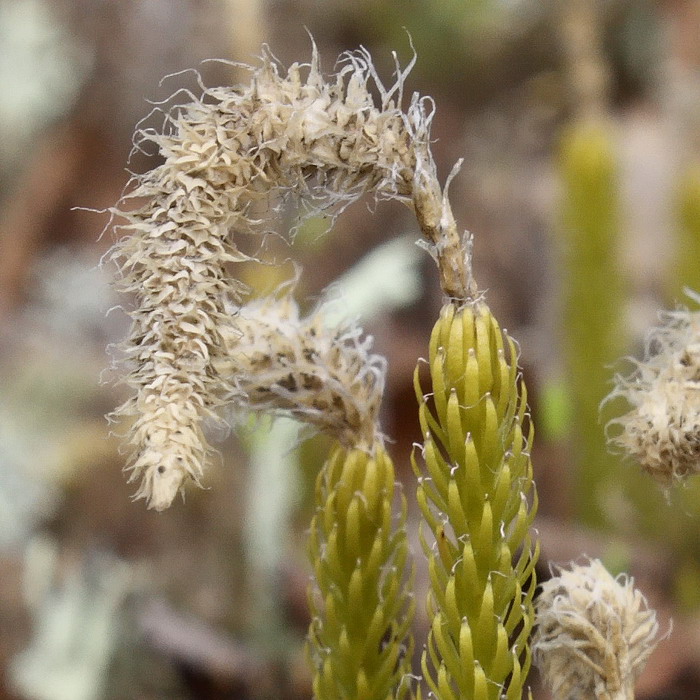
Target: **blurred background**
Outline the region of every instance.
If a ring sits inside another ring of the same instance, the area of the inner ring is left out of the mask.
[[[191,490],[166,513],[147,512],[123,474],[124,458],[103,416],[126,398],[112,371],[106,347],[123,339],[129,324],[110,285],[113,268],[98,265],[114,240],[107,210],[118,202],[132,172],[144,172],[159,160],[130,152],[133,129],[157,102],[184,88],[198,93],[196,68],[207,85],[235,85],[246,73],[211,57],[255,64],[264,42],[284,65],[310,59],[312,33],[328,73],[340,52],[363,45],[373,53],[379,74],[391,83],[394,50],[403,65],[419,55],[406,87],[435,99],[434,152],[442,181],[460,157],[465,163],[450,188],[457,221],[474,234],[475,274],[501,324],[519,341],[536,431],[534,460],[540,503],[537,525],[542,541],[541,577],[548,577],[548,563],[599,556],[613,572],[630,571],[672,635],[660,644],[639,684],[639,699],[663,700],[700,698],[700,487],[694,483],[667,498],[633,465],[605,451],[605,422],[625,410],[624,402],[599,406],[616,372],[629,372],[624,355],[639,356],[659,310],[686,302],[684,286],[700,291],[700,3],[695,0],[401,0],[178,0],[0,0],[0,669],[0,698],[58,700],[310,698],[303,646],[307,624],[305,543],[314,479],[328,448],[323,437],[302,441],[294,423],[259,424],[216,439],[222,458],[206,474],[206,491]],[[414,484],[408,456],[419,431],[411,378],[441,303],[434,263],[412,244],[420,235],[409,211],[394,203],[368,207],[371,201],[353,205],[324,237],[313,219],[302,227],[293,245],[277,252],[304,265],[297,296],[307,307],[334,281],[344,310],[356,314],[390,364],[382,421],[410,503]],[[291,269],[240,272],[252,287],[264,291]],[[415,546],[419,612],[426,578]],[[416,632],[419,651],[426,627],[420,611]],[[533,672],[534,697],[549,698]]]

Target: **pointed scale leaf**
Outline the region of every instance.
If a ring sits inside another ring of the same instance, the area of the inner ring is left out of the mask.
[[[445,353],[444,348],[439,348],[436,356],[431,365],[431,374],[433,389],[433,398],[435,405],[436,413],[436,417],[440,425],[445,429],[447,428],[446,413],[447,401],[448,399],[447,394],[448,388],[446,384],[443,370]]]
[[[480,313],[475,320],[476,344],[477,357],[479,365],[479,387],[481,395],[491,390],[493,382],[491,356],[489,319],[485,318],[483,313]]]
[[[464,511],[464,505],[461,500],[459,490],[455,480],[451,479],[448,486],[448,508],[447,513],[451,524],[458,537],[465,533],[468,533],[469,529],[468,523]]]
[[[457,387],[464,374],[465,364],[463,337],[463,326],[461,319],[457,319],[450,325],[449,337],[447,345],[446,360],[445,369],[448,381],[452,387]]]
[[[440,617],[435,617],[433,621],[431,630],[435,641],[436,647],[444,664],[446,669],[459,685],[459,677],[462,672],[462,661],[459,656],[453,640],[453,636],[447,632],[444,622]]]
[[[446,415],[448,443],[448,449],[451,454],[460,454],[461,448],[465,441],[465,433],[462,426],[460,405],[456,389],[452,387],[446,409]]]

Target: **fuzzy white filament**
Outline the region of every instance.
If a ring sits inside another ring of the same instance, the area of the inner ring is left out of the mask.
[[[560,570],[556,576],[544,583],[536,606],[537,626],[533,641],[533,658],[557,700],[633,700],[634,684],[657,643],[658,625],[655,612],[648,608],[645,597],[634,587],[634,580],[625,576],[613,578],[598,559],[583,565],[572,565],[570,570]]]

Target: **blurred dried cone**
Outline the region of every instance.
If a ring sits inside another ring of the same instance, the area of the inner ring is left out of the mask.
[[[615,388],[606,400],[621,396],[631,405],[631,411],[611,421],[608,425],[620,427],[619,433],[610,440],[611,445],[634,459],[657,481],[666,488],[700,472],[700,312],[685,309],[664,313],[662,325],[650,331],[644,360],[636,362],[636,370],[628,378],[617,374]],[[700,295],[689,294],[695,302],[700,302]]]
[[[657,643],[658,625],[655,612],[648,608],[645,597],[633,586],[633,579],[623,576],[613,578],[598,559],[583,565],[573,564],[570,570],[564,570],[544,584],[537,603],[537,626],[533,641],[534,660],[557,700],[574,700],[592,698],[599,700],[633,700],[635,682]]]

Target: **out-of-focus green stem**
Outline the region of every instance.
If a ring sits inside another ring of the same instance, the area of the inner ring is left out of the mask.
[[[671,281],[671,290],[675,304],[683,298],[684,287],[700,291],[700,163],[693,167],[688,169],[681,178],[677,202],[678,235],[676,241],[677,248],[675,257],[674,272]]]
[[[614,477],[617,461],[607,453],[599,411],[600,404],[609,391],[610,367],[624,352],[623,291],[620,270],[617,263],[619,191],[614,153],[610,135],[605,126],[597,122],[582,122],[570,127],[562,137],[559,161],[563,190],[560,246],[563,254],[562,278],[564,302],[564,321],[563,325],[566,365],[573,408],[573,449],[576,472],[573,493],[578,517],[588,525],[601,528],[605,523],[603,496],[606,482]]]

